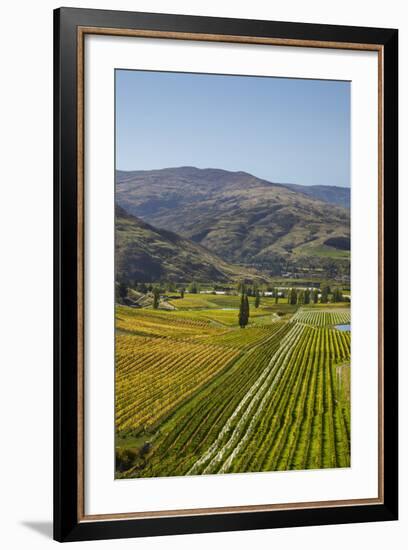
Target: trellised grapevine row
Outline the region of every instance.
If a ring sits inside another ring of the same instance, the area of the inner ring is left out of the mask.
[[[295,321],[320,327],[335,325],[348,324],[350,323],[350,310],[339,310],[327,311],[311,310],[300,308],[292,318],[292,321]]]
[[[301,308],[290,319],[276,320],[264,326],[254,325],[244,329],[217,326],[194,310],[190,319],[186,310],[181,317],[172,313],[133,311],[128,316],[125,308],[118,312],[118,332],[116,342],[116,426],[118,435],[131,429],[142,434],[142,442],[148,443],[148,455],[138,460],[122,477],[143,477],[343,467],[350,466],[350,331],[337,330],[334,325],[350,323],[350,312],[345,308],[324,310]]]

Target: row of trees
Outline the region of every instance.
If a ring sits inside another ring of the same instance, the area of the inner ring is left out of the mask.
[[[288,303],[292,305],[299,304],[307,304],[314,303],[314,304],[318,303],[318,299],[319,295],[317,289],[311,290],[307,289],[303,290],[298,290],[292,287],[288,292]]]
[[[288,292],[288,303],[292,305],[298,304],[299,305],[314,303],[313,304],[319,303],[319,291],[316,289],[312,290],[306,289],[299,290],[295,288],[291,288]],[[322,287],[320,295],[320,303],[324,304],[329,302],[336,303],[344,301],[344,297],[340,288],[336,288],[332,290],[329,286],[326,285]]]
[[[202,286],[194,280],[188,285],[177,286],[174,282],[147,283],[134,281],[132,282],[127,282],[123,281],[119,283],[117,293],[122,298],[126,296],[129,288],[141,293],[146,294],[154,292],[154,288],[159,288],[161,293],[180,292],[182,299],[186,291],[192,294],[199,294]],[[252,285],[248,285],[242,282],[238,282],[236,289],[240,294],[243,290],[248,297],[254,297],[258,303],[257,307],[258,307],[260,298],[267,291],[265,285],[259,286],[256,284]],[[279,292],[277,288],[268,287],[268,291],[272,293],[272,297],[275,297],[277,304]],[[213,289],[214,294],[218,290],[228,290],[228,288],[214,284]],[[233,287],[230,287],[230,293],[235,294]]]
[[[329,285],[324,285],[320,291],[317,289],[299,289],[294,287],[285,289],[273,287],[269,291],[276,305],[279,303],[279,297],[286,299],[288,304],[295,305],[302,305],[333,302],[331,303],[341,302],[345,300],[341,289],[338,287],[331,289]],[[196,294],[200,292],[200,287],[198,283],[193,281],[186,287],[182,286],[177,289],[173,283],[161,283],[156,285],[136,282],[132,285],[122,281],[116,287],[116,298],[119,303],[126,303],[129,288],[144,294],[153,294],[153,306],[156,310],[159,307],[160,295],[169,292],[175,292],[179,291],[182,299],[187,289],[190,294]],[[254,305],[256,309],[260,306],[261,299],[266,291],[260,289],[258,285],[250,285],[240,282],[236,288],[240,293],[242,302],[242,296],[255,298]]]
[[[177,292],[179,288],[174,282],[170,281],[163,282],[157,283],[153,283],[139,282],[135,280],[131,281],[127,280],[128,281],[121,281],[119,284],[126,288],[130,288],[138,292],[145,294],[152,292],[154,287],[158,286],[162,293],[168,292]]]
[[[180,291],[183,295],[186,290],[185,286],[178,286],[173,282],[161,282],[156,284],[133,281],[132,283],[120,283],[123,285],[134,290],[143,294],[151,293],[156,287],[160,288],[161,293],[169,293],[176,292]],[[199,293],[200,289],[200,285],[194,281],[189,284],[187,288],[189,292],[195,294]]]

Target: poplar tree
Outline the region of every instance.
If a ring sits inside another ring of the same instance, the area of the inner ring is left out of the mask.
[[[260,294],[258,290],[256,291],[255,300],[255,308],[258,308],[260,304]]]
[[[339,288],[335,288],[333,292],[333,302],[339,302],[343,301],[343,296],[341,291]]]
[[[158,287],[154,287],[156,288],[153,288],[153,307],[154,309],[158,309],[160,300],[160,290]]]
[[[241,328],[243,328],[248,324],[249,316],[249,303],[248,298],[245,292],[243,291],[242,290],[241,296],[240,307],[238,317],[239,324]]]
[[[246,324],[248,324],[250,312],[250,309],[248,297],[246,294],[245,299],[245,310]]]
[[[328,302],[329,288],[328,286],[324,286],[322,289],[321,296],[321,300],[320,300],[322,304]]]

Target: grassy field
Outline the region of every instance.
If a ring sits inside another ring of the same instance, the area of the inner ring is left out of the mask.
[[[337,330],[336,325],[350,323],[350,309],[345,305],[293,306],[283,303],[275,304],[273,298],[263,298],[258,310],[250,297],[250,322],[243,330],[238,325],[239,296],[188,294],[182,299],[169,300],[176,309],[168,311],[117,306],[116,323],[116,478],[168,476],[301,469],[347,467],[350,463],[350,332]]]
[[[203,294],[185,294],[182,300],[175,292],[174,297],[170,302],[173,305],[179,310],[213,309],[217,309],[230,308],[239,309],[240,295],[225,295]],[[260,311],[276,307],[274,298],[265,297],[261,299]],[[252,314],[258,311],[254,308],[255,298],[250,296],[249,299]],[[279,298],[278,305],[283,304],[287,305],[287,299]]]
[[[333,247],[324,245],[317,246],[313,244],[305,244],[299,247],[298,247],[293,250],[294,254],[296,255],[317,256],[326,258],[345,259],[350,259],[350,251],[337,249]]]

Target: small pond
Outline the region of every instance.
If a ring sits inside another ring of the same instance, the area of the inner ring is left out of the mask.
[[[341,331],[351,331],[351,324],[338,324],[340,325],[336,325],[335,328]]]

